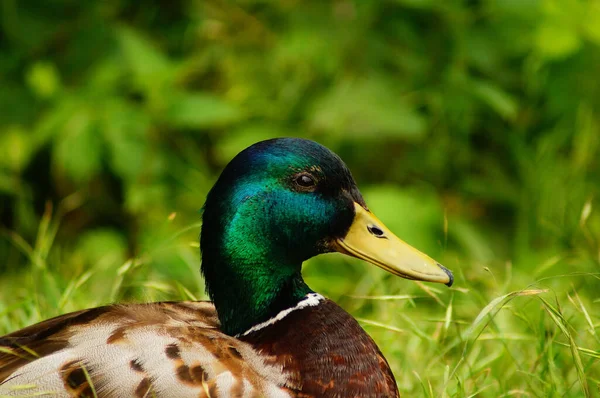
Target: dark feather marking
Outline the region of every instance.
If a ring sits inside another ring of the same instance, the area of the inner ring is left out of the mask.
[[[211,382],[210,384],[209,382],[209,397],[218,397],[218,391],[217,386],[215,382]]]
[[[171,359],[180,359],[180,351],[178,346],[174,343],[167,345],[165,351],[167,357]]]
[[[61,375],[65,389],[72,396],[82,398],[93,397],[93,391],[90,382],[89,374],[84,367],[82,360],[72,360],[62,365],[59,371]]]
[[[230,355],[235,358],[238,359],[242,359],[242,355],[240,353],[236,348],[232,346],[228,346],[227,349]]]
[[[139,383],[135,391],[135,397],[141,398],[146,397],[147,397],[152,387],[150,379],[146,377]]]
[[[193,385],[197,383],[195,383],[191,373],[190,370],[189,366],[185,365],[181,365],[176,368],[176,374],[179,380],[183,382],[184,383]]]
[[[144,372],[144,370],[141,363],[140,363],[138,359],[134,359],[130,361],[130,367],[133,371],[140,372]]]
[[[201,385],[203,380],[208,380],[208,375],[205,371],[202,366],[198,365],[197,366],[193,366],[190,370],[191,375],[194,380],[199,380]]]
[[[73,370],[69,373],[63,376],[66,383],[73,389],[77,389],[87,382],[86,376],[84,370],[79,368]]]
[[[126,339],[126,334],[127,328],[125,327],[121,327],[112,332],[106,341],[107,344],[116,344],[120,342],[124,342]]]

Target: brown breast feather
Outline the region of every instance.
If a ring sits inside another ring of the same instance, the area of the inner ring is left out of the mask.
[[[308,307],[292,312],[277,323],[241,338],[256,347],[259,351],[277,359],[290,375],[291,390],[297,393],[297,397],[399,397],[394,377],[386,360],[374,342],[353,317],[332,301],[325,300],[317,306]]]

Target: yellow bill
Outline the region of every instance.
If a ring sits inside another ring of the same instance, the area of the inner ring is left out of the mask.
[[[409,245],[396,236],[379,220],[370,212],[355,202],[355,218],[346,236],[338,239],[334,243],[334,248],[339,252],[370,262],[395,275],[414,280],[442,283],[451,286],[453,282],[452,272],[428,256]]]

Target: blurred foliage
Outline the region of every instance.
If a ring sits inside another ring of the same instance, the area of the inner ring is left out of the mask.
[[[318,140],[339,154],[348,163],[373,210],[402,237],[444,262],[457,276],[456,288],[444,290],[395,279],[362,264],[333,255],[309,261],[305,274],[311,286],[337,300],[355,315],[382,324],[366,326],[391,361],[402,392],[419,395],[483,396],[579,396],[600,382],[599,324],[600,213],[597,208],[600,185],[600,2],[592,0],[454,0],[314,1],[214,0],[137,1],[0,0],[0,333],[58,313],[117,300],[203,297],[196,242],[203,199],[219,172],[237,152],[256,141],[277,136],[300,136]],[[462,337],[477,315],[492,299],[532,285],[550,290],[543,300],[515,295],[475,343],[457,348],[449,342]],[[355,298],[391,294],[412,297],[390,301]],[[575,342],[593,353],[584,355],[582,380]]]

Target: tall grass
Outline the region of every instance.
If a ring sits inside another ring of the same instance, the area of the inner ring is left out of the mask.
[[[600,383],[600,358],[597,307],[600,302],[593,289],[598,283],[600,272],[567,272],[550,276],[536,277],[536,273],[551,266],[546,262],[532,265],[532,273],[515,272],[516,265],[506,263],[502,269],[493,270],[475,262],[465,263],[442,253],[441,257],[457,276],[453,288],[398,279],[364,263],[336,254],[321,256],[305,264],[304,274],[310,286],[339,302],[354,315],[375,339],[390,362],[402,393],[408,396],[444,397],[501,396],[569,397],[596,396]],[[94,262],[86,263],[76,248],[55,245],[55,237],[60,231],[61,212],[49,206],[40,223],[36,242],[28,243],[13,231],[2,230],[4,238],[21,252],[25,269],[0,278],[0,333],[6,333],[58,314],[111,302],[166,300],[193,300],[205,298],[198,271],[199,263],[197,236],[199,226],[196,222],[181,227],[176,224],[181,214],[166,214],[156,244],[144,249],[135,257],[125,259],[109,251],[99,253]]]

